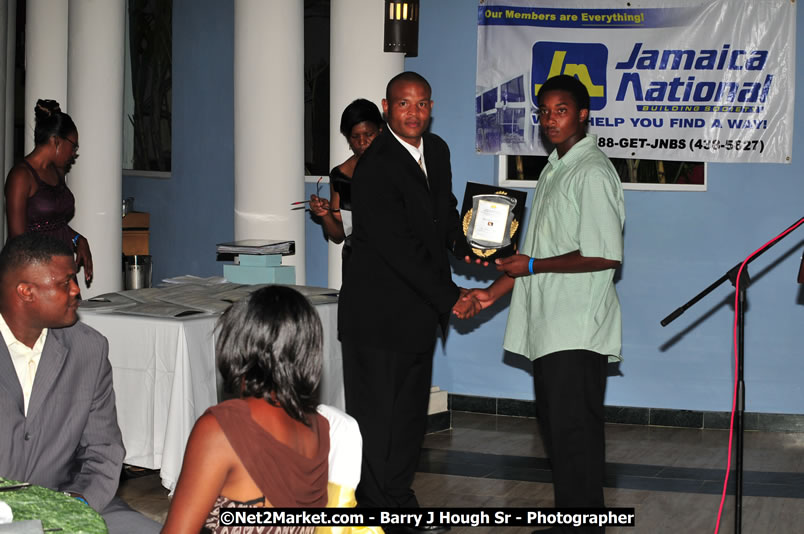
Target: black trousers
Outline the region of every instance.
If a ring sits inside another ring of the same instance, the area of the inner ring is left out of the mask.
[[[427,410],[431,384],[434,338],[432,347],[426,352],[410,353],[367,347],[347,339],[342,339],[344,383],[347,413],[358,421],[363,440],[363,455],[361,480],[356,491],[358,507],[418,507],[418,503],[411,487],[418,463],[427,421]]]
[[[546,448],[551,460],[555,502],[556,507],[604,507],[603,489],[605,469],[604,401],[607,372],[607,356],[584,350],[570,350],[549,354],[533,361],[534,380],[537,414]],[[568,532],[604,532],[601,528],[574,529]]]

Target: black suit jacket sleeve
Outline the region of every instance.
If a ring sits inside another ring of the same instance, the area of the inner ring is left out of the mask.
[[[471,253],[463,230],[461,217],[457,209],[458,201],[452,192],[451,169],[447,169],[447,175],[449,179],[447,187],[444,191],[439,191],[436,197],[437,201],[443,204],[437,207],[437,212],[442,214],[445,236],[445,247],[459,259],[462,260]],[[446,151],[446,160],[449,164],[450,158],[448,147],[444,143],[444,148]]]

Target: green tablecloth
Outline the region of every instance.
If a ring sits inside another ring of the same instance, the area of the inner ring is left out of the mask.
[[[41,520],[44,529],[61,529],[60,534],[108,534],[106,524],[97,512],[82,502],[56,491],[35,485],[20,490],[0,492],[0,501],[4,501],[11,507],[15,521],[37,519]],[[14,481],[0,477],[0,487],[19,483]]]

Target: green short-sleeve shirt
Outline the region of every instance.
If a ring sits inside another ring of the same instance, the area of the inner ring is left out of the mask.
[[[521,248],[522,253],[535,258],[547,258],[577,251],[584,257],[600,257],[621,262],[623,257],[623,229],[625,214],[623,190],[618,176],[612,164],[597,146],[596,135],[587,135],[559,159],[555,150],[551,154],[536,186],[530,213],[528,229]],[[581,349],[608,355],[610,361],[621,361],[621,315],[619,302],[613,281],[614,269],[584,273],[543,273],[517,278],[514,286],[504,341],[504,349],[526,356],[532,360],[558,351]]]

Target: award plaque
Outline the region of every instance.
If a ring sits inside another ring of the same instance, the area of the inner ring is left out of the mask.
[[[509,256],[515,253],[527,195],[523,192],[491,185],[467,182],[461,213],[463,231],[474,258],[490,262],[497,258]]]

